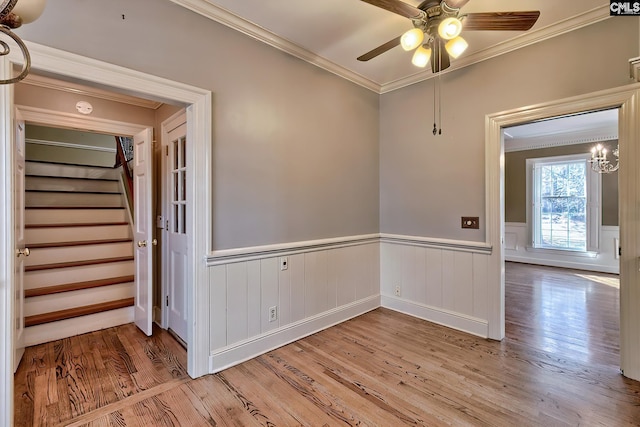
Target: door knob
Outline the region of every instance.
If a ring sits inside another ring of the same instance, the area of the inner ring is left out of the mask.
[[[21,255],[27,257],[30,255],[30,250],[29,248],[26,248],[22,249],[17,249],[16,251],[17,257],[20,257]]]
[[[147,245],[147,241],[145,240],[141,241],[138,241],[137,243],[138,247],[146,247]]]
[[[157,246],[157,239],[154,238],[152,241],[152,245],[155,246]]]

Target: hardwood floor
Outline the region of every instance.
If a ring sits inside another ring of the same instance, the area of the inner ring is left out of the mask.
[[[166,332],[157,330],[151,338],[144,337],[132,324],[29,348],[16,376],[16,425],[127,426],[333,426],[342,425],[397,426],[401,425],[506,426],[621,426],[640,425],[640,383],[624,378],[618,371],[618,296],[615,276],[511,264],[507,265],[507,337],[501,342],[482,339],[385,309],[376,310],[216,374],[192,380],[186,374],[186,353]]]

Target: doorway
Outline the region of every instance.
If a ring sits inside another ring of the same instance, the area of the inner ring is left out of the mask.
[[[30,46],[32,70],[58,78],[81,82],[86,85],[105,88],[116,92],[132,94],[139,97],[186,106],[187,112],[187,132],[192,142],[189,146],[193,172],[187,181],[187,191],[194,204],[187,226],[193,230],[189,248],[189,268],[188,305],[190,348],[187,357],[189,375],[195,378],[209,373],[209,347],[208,343],[209,305],[208,272],[206,264],[202,261],[211,248],[211,139],[212,95],[210,91],[165,79],[40,45]],[[0,424],[10,425],[13,418],[13,358],[15,311],[13,302],[15,294],[13,275],[15,262],[15,239],[4,239],[0,244],[0,305],[3,309],[0,316],[0,346],[3,350],[0,355]],[[0,234],[11,237],[14,231],[13,166],[13,86],[3,84],[0,88],[1,145],[0,166]],[[4,57],[0,63],[0,71],[7,75],[14,65],[20,66],[23,58]]]
[[[636,237],[640,231],[636,219],[639,214],[637,207],[640,197],[636,190],[638,180],[634,168],[625,165],[637,164],[640,159],[640,151],[637,143],[640,130],[634,124],[637,120],[640,85],[627,86],[496,114],[487,116],[486,165],[487,192],[486,196],[487,222],[487,242],[494,247],[490,262],[491,290],[490,304],[494,308],[491,321],[490,336],[502,339],[505,334],[505,315],[504,300],[505,288],[504,197],[504,128],[559,116],[564,116],[589,111],[619,108],[619,141],[621,164],[619,172],[620,196],[620,245],[622,254],[620,258],[620,367],[624,375],[634,379],[640,379],[640,361],[636,356],[640,343],[639,325],[635,308],[640,301],[640,291],[630,285],[638,281],[637,261],[639,248]]]

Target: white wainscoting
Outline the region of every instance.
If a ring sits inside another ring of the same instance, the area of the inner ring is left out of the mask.
[[[402,312],[436,323],[488,338],[489,300],[488,265],[492,248],[483,242],[468,242],[382,234],[380,251],[381,279],[381,306]],[[396,286],[400,292],[397,296]]]
[[[619,274],[619,260],[617,256],[619,245],[619,226],[602,226],[599,231],[599,251],[594,257],[583,255],[579,256],[559,251],[546,252],[542,251],[533,251],[527,248],[527,224],[508,222],[505,226],[505,260],[510,261],[567,268]]]
[[[379,234],[335,239],[214,252],[208,259],[210,292],[210,372],[214,373],[286,344],[374,309],[380,306],[380,259]],[[269,308],[277,306],[277,321],[269,322]],[[280,270],[280,257],[288,256],[288,269]]]

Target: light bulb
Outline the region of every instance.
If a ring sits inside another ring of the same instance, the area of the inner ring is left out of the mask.
[[[452,39],[458,36],[461,32],[462,28],[462,24],[460,20],[454,17],[450,17],[445,19],[439,24],[438,28],[438,32],[441,37],[446,40]]]
[[[418,28],[414,28],[409,30],[402,35],[401,40],[401,46],[405,51],[409,51],[421,45],[424,38],[424,34],[422,30]]]
[[[39,18],[45,8],[46,0],[18,0],[15,6],[12,10],[12,13],[19,16],[25,24],[32,22]]]
[[[426,48],[423,46],[421,46],[416,49],[412,58],[412,62],[415,66],[423,68],[427,65],[430,59],[432,51],[431,48]]]
[[[461,37],[459,36],[449,41],[445,45],[446,50],[453,59],[457,58],[467,49],[468,43]]]

